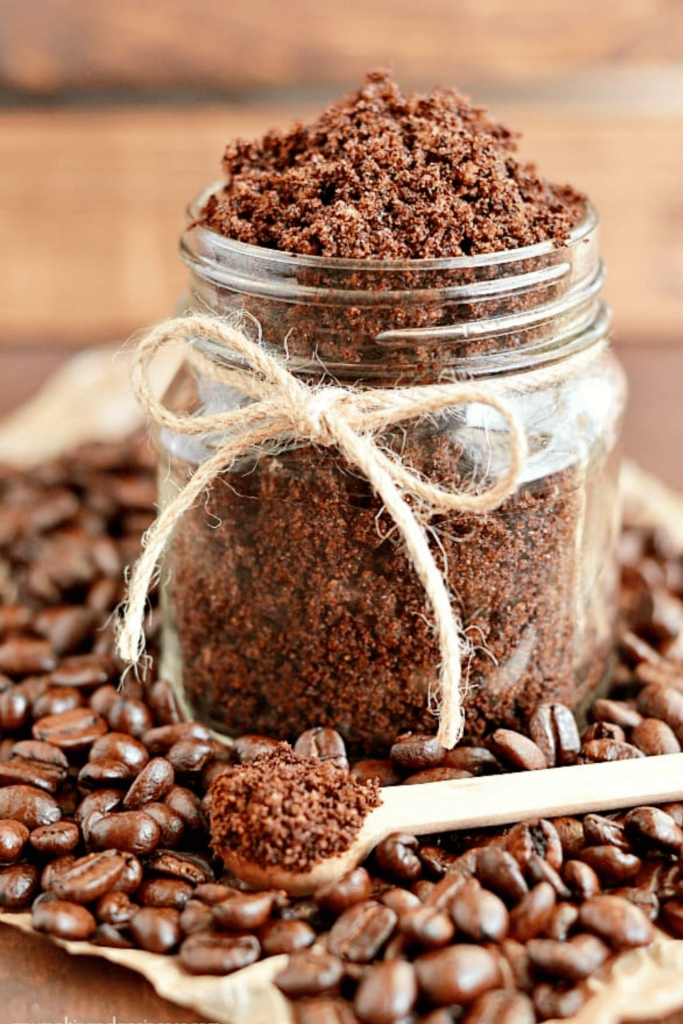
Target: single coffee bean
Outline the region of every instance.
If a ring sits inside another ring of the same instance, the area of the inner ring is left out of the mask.
[[[182,715],[175,696],[172,686],[167,680],[159,679],[151,687],[148,697],[149,704],[159,725],[167,725],[176,724],[182,721]]]
[[[88,761],[93,762],[112,759],[124,763],[137,774],[141,771],[150,760],[149,753],[143,744],[137,739],[125,733],[117,732],[109,732],[97,739],[89,750]]]
[[[264,892],[262,893],[244,893],[228,897],[225,901],[215,904],[213,908],[213,919],[217,927],[222,929],[239,932],[246,931],[255,931],[264,925],[270,916],[274,905],[274,897],[272,893]]]
[[[98,687],[108,683],[116,678],[116,663],[111,655],[103,653],[89,653],[78,654],[62,659],[58,667],[51,672],[51,681],[53,686],[63,686],[86,690]]]
[[[641,750],[631,744],[611,739],[595,739],[583,743],[578,759],[580,763],[598,763],[639,758],[645,756]]]
[[[579,919],[582,926],[597,935],[614,948],[618,950],[648,945],[654,939],[654,929],[651,921],[640,909],[629,901],[616,896],[600,894],[585,902],[580,908]]]
[[[560,839],[564,859],[570,859],[576,857],[585,844],[584,829],[580,819],[569,816],[561,816],[552,819],[552,823]]]
[[[182,774],[201,771],[213,756],[213,747],[211,742],[198,739],[189,739],[179,741],[168,750],[166,757],[175,772]]]
[[[527,942],[543,931],[549,922],[556,903],[556,893],[553,887],[547,882],[541,882],[523,897],[511,912],[509,919],[509,930],[510,936],[520,942]]]
[[[517,860],[507,851],[497,847],[490,846],[477,850],[476,861],[476,875],[484,888],[494,892],[503,899],[508,906],[514,906],[529,890]]]
[[[198,974],[225,975],[244,968],[259,959],[261,950],[256,936],[247,934],[242,935],[216,934],[201,931],[190,935],[182,942],[179,951],[179,962],[189,973]]]
[[[550,939],[554,939],[560,941],[566,941],[573,929],[578,919],[578,907],[571,903],[565,901],[556,904],[550,919],[544,930],[545,936]]]
[[[140,907],[132,902],[127,894],[115,891],[109,891],[99,898],[95,907],[95,912],[98,922],[119,926],[126,926]]]
[[[0,644],[0,671],[10,676],[25,676],[37,673],[52,671],[56,667],[57,661],[55,652],[50,642],[45,640],[20,636],[9,638]]]
[[[143,878],[143,868],[141,862],[134,854],[123,851],[119,851],[124,861],[124,870],[121,876],[113,887],[113,891],[118,891],[128,895],[135,893],[142,882]]]
[[[35,894],[39,884],[39,870],[35,865],[28,863],[19,863],[0,869],[0,906],[12,910],[21,909],[29,905]]]
[[[181,930],[184,935],[189,935],[201,931],[211,931],[213,924],[211,909],[208,905],[194,898],[190,898],[185,904],[181,912],[179,921]]]
[[[586,814],[583,820],[583,828],[586,846],[595,846],[611,845],[627,853],[632,853],[633,849],[622,824],[616,820],[597,814]]]
[[[55,799],[50,795],[31,786],[20,784],[0,787],[0,818],[5,819],[9,818],[19,822],[26,826],[29,830],[58,821],[61,817],[61,810]]]
[[[532,964],[545,974],[571,981],[580,981],[589,977],[600,968],[610,955],[610,948],[597,936],[589,934],[581,934],[572,937],[566,941],[559,941],[551,939],[533,939],[528,942],[527,949]]]
[[[161,877],[144,880],[136,892],[136,900],[144,906],[165,907],[171,907],[181,911],[192,895],[193,889],[191,885],[181,880]]]
[[[408,733],[397,738],[390,750],[390,758],[396,767],[402,770],[414,771],[440,766],[446,757],[446,748],[441,745],[434,736],[416,733]]]
[[[683,742],[683,693],[671,687],[658,684],[651,684],[646,686],[639,692],[637,700],[639,711],[647,718],[654,718],[662,720],[671,728],[679,742]]]
[[[271,956],[281,954],[291,954],[309,947],[316,941],[316,933],[310,925],[303,921],[295,919],[277,919],[267,922],[259,934],[262,949],[265,956]]]
[[[321,909],[337,915],[349,907],[370,897],[372,885],[371,878],[365,868],[358,867],[340,878],[318,888],[314,894],[314,899]]]
[[[490,989],[500,987],[502,981],[501,968],[495,956],[483,947],[474,945],[454,944],[443,949],[432,951],[418,957],[414,965],[420,991],[429,1002],[436,1006],[467,1005]]]
[[[203,857],[193,853],[159,849],[147,859],[147,868],[149,873],[165,875],[178,878],[197,886],[215,881],[214,873],[210,865]]]
[[[533,770],[544,769],[548,767],[548,762],[541,748],[532,740],[522,734],[509,729],[499,728],[492,735],[489,742],[495,755],[512,767],[524,770]]]
[[[162,801],[171,808],[183,821],[187,830],[199,830],[203,828],[204,822],[199,798],[191,790],[178,786],[172,786]]]
[[[583,901],[588,899],[597,894],[601,889],[599,878],[596,872],[588,863],[578,860],[569,860],[564,863],[562,874],[565,882],[573,894]]]
[[[325,760],[333,758],[338,765],[348,768],[345,743],[342,737],[335,729],[327,727],[316,727],[305,731],[299,736],[294,746],[294,752],[301,755]]]
[[[419,878],[422,872],[422,866],[417,851],[419,847],[419,843],[415,836],[395,831],[379,843],[375,851],[375,858],[378,869],[381,873],[399,881],[411,882]]]
[[[69,766],[68,758],[64,752],[52,744],[31,739],[18,741],[12,746],[11,756],[19,758],[25,761],[34,761],[51,765],[67,770]]]
[[[542,982],[535,986],[533,993],[533,1000],[536,1012],[539,1020],[546,1020],[550,1018],[557,1018],[562,1019],[572,1017],[581,1009],[590,994],[581,984],[565,988],[546,982]]]
[[[29,836],[29,829],[21,823],[12,819],[0,819],[0,865],[8,865],[18,860],[21,856]]]
[[[570,899],[571,893],[561,876],[547,861],[541,858],[536,854],[532,854],[529,858],[524,870],[525,876],[531,889],[540,882],[549,882],[553,887],[559,899]]]
[[[363,783],[377,778],[381,787],[400,785],[403,777],[390,760],[376,759],[367,759],[356,762],[351,769],[352,776]]]
[[[456,747],[448,752],[442,765],[467,771],[476,776],[501,772],[501,763],[487,747]]]
[[[0,692],[0,728],[5,733],[16,733],[23,729],[30,717],[30,701],[28,695],[17,688],[11,687]]]
[[[168,953],[177,945],[181,938],[181,933],[179,923],[179,912],[171,908],[143,907],[137,911],[130,921],[128,927],[131,935],[135,942],[144,950],[156,953]]]
[[[123,801],[123,807],[129,811],[142,809],[148,803],[161,801],[169,792],[175,781],[175,773],[169,761],[162,757],[154,757],[140,772],[130,788]]]
[[[629,811],[624,818],[624,829],[626,834],[638,848],[650,848],[660,852],[679,855],[683,852],[683,830],[669,814],[657,807],[642,806]]]
[[[600,698],[594,702],[590,713],[595,722],[607,722],[615,724],[626,730],[637,728],[642,721],[642,716],[634,705],[622,701]]]
[[[119,699],[119,694],[116,688],[112,684],[107,684],[97,688],[90,696],[89,700],[89,704],[92,710],[103,717],[107,718],[112,705]]]
[[[644,718],[631,732],[631,742],[646,755],[655,756],[681,752],[681,746],[673,730],[664,722],[655,718]]]
[[[603,882],[613,884],[628,881],[636,876],[641,866],[641,859],[634,854],[626,852],[614,846],[591,846],[585,848],[580,855],[580,859],[591,866]]]
[[[85,823],[94,815],[100,817],[118,808],[121,804],[122,794],[119,790],[106,788],[99,790],[85,797],[79,805],[75,813],[75,820],[86,834]]]
[[[473,778],[472,773],[464,770],[444,766],[421,770],[406,777],[403,782],[404,785],[416,785],[460,779]]]
[[[61,820],[53,824],[39,827],[30,833],[29,840],[30,845],[39,855],[53,857],[71,853],[75,850],[80,840],[80,832],[78,826],[72,821]]]
[[[631,886],[617,887],[610,890],[610,895],[618,896],[627,900],[642,910],[651,921],[655,921],[659,915],[661,907],[661,902],[659,896],[654,892],[646,889],[642,889],[635,885]]]
[[[100,758],[96,761],[86,763],[78,773],[78,785],[85,790],[94,790],[117,787],[127,788],[135,777],[135,771],[123,762],[117,760]]]
[[[356,963],[369,963],[377,955],[394,931],[398,918],[396,913],[389,907],[373,900],[368,900],[352,906],[343,912],[334,923],[327,938],[328,951],[346,960]]]
[[[354,1000],[354,1011],[359,1020],[365,1024],[393,1024],[406,1018],[416,1002],[418,993],[415,969],[413,965],[403,960],[393,959],[374,965],[362,978],[356,992]]]
[[[144,702],[140,699],[128,696],[123,696],[114,701],[109,709],[107,716],[110,728],[114,731],[124,732],[136,738],[142,738],[153,726],[152,713]]]
[[[125,851],[136,854],[146,854],[155,850],[159,843],[161,831],[156,821],[142,811],[128,811],[113,812],[92,823],[89,830],[89,842],[95,850],[107,850],[111,849]]]
[[[75,688],[67,688],[49,687],[33,701],[32,710],[33,717],[37,719],[60,714],[82,707],[83,701],[81,694]]]
[[[33,737],[38,740],[50,743],[65,751],[78,751],[88,749],[96,739],[107,731],[106,721],[89,708],[77,708],[71,711],[60,714],[45,717],[35,722],[32,729]]]
[[[185,825],[181,817],[176,814],[167,804],[154,802],[145,804],[144,812],[156,821],[161,830],[160,845],[166,848],[173,848],[180,842],[185,831]]]
[[[211,735],[207,728],[196,722],[183,722],[165,725],[149,729],[141,738],[144,745],[151,755],[155,756],[166,753],[175,743],[190,739],[199,739],[209,743]],[[268,741],[270,747],[276,745],[277,741]],[[246,737],[240,737],[235,744],[236,748],[240,740]]]
[[[515,825],[508,834],[505,841],[505,848],[517,861],[523,871],[533,853],[541,858],[547,860],[548,864],[558,872],[561,868],[563,856],[562,845],[558,834],[553,824],[545,819],[532,819]]]
[[[93,614],[90,608],[72,605],[62,605],[43,609],[35,619],[35,630],[49,642],[57,654],[62,655],[71,653],[89,638],[94,622]]]
[[[223,884],[214,882],[202,883],[196,886],[194,893],[195,898],[200,900],[212,906],[225,900],[231,896],[238,894],[241,891]]]
[[[463,1024],[535,1024],[536,1018],[533,1004],[529,996],[524,993],[508,989],[494,989],[483,994],[472,1005],[463,1020]]]
[[[470,878],[456,894],[450,906],[450,912],[457,929],[465,935],[478,942],[501,942],[507,933],[509,921],[508,911],[502,899],[494,893],[482,888],[478,881]]]
[[[415,944],[425,950],[440,948],[448,944],[452,939],[455,933],[455,927],[452,919],[448,914],[434,906],[420,905],[403,911],[400,915],[398,925],[400,933],[409,944]]]
[[[379,901],[400,915],[406,911],[411,910],[422,905],[420,899],[413,893],[408,890],[398,887],[393,887],[386,890],[379,895]]]
[[[621,726],[611,722],[595,722],[586,728],[582,736],[582,747],[598,741],[611,741],[618,745],[626,744],[626,735],[624,730]],[[598,751],[602,748],[596,747],[595,750]]]
[[[32,924],[36,931],[45,932],[55,937],[67,940],[82,941],[90,939],[96,930],[96,921],[91,912],[81,905],[63,900],[56,900],[34,904],[32,916]]]
[[[433,879],[441,879],[445,875],[453,870],[455,863],[459,858],[456,854],[437,846],[432,846],[426,843],[419,846],[418,855],[425,873]]]
[[[112,850],[107,850],[100,853],[89,854],[64,865],[64,869],[54,874],[50,880],[49,888],[61,899],[81,904],[92,902],[113,888],[123,874],[125,863],[122,856]],[[44,877],[43,886],[47,888]],[[60,858],[63,862],[67,858]]]
[[[66,773],[63,768],[53,765],[23,759],[18,756],[8,761],[0,761],[0,786],[24,785],[33,787],[54,795],[57,793],[61,782],[65,779]]]
[[[291,999],[307,996],[317,995],[334,990],[344,976],[344,964],[339,958],[323,951],[305,950],[291,955],[286,966],[273,979],[274,984]]]

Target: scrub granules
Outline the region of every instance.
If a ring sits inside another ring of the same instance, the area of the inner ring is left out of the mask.
[[[590,221],[584,197],[570,188],[551,185],[515,158],[513,134],[451,90],[404,98],[391,78],[377,72],[357,94],[328,109],[311,125],[228,146],[225,157],[226,187],[210,195],[188,229],[182,251],[194,273],[190,297],[224,315],[248,312],[259,322],[265,343],[306,362],[312,384],[330,374],[343,383],[388,387],[471,376],[477,360],[520,352],[513,374],[534,366],[539,352],[577,339],[588,324],[597,354],[565,384],[561,367],[527,388],[522,409],[536,471],[517,493],[487,516],[460,513],[424,519],[434,552],[473,650],[464,665],[466,732],[478,737],[497,724],[521,729],[540,700],[577,705],[592,693],[605,672],[613,625],[614,449],[622,397],[620,376],[606,355],[593,278],[600,268],[592,225],[569,249],[570,232]],[[189,714],[230,735],[253,731],[291,740],[312,724],[337,728],[354,756],[384,755],[397,730],[436,731],[434,696],[440,657],[424,592],[389,516],[367,482],[334,450],[299,443],[259,452],[216,479],[204,500],[182,517],[165,558],[165,645],[163,671],[175,680]],[[388,432],[381,440],[412,469],[448,489],[485,486],[506,461],[497,432],[456,411]],[[238,407],[241,395],[224,395],[190,365],[170,388],[166,403],[179,411]],[[161,437],[163,487],[170,496],[207,451],[167,434]],[[544,241],[554,242],[545,252],[504,263],[482,257]],[[578,311],[567,305],[556,328],[550,303],[569,289],[562,267],[569,265]],[[454,271],[424,259],[465,255],[484,259]],[[270,277],[259,267],[273,249],[281,250]],[[406,335],[388,345],[377,336],[398,329]]]
[[[290,871],[306,871],[318,860],[343,853],[351,846],[369,812],[380,805],[379,780],[360,782],[345,768],[329,760],[319,760],[296,754],[283,742],[276,749],[260,755],[252,763],[236,766],[227,774],[221,776],[212,784],[210,809],[212,845],[217,854],[226,849],[264,867],[273,866]]]

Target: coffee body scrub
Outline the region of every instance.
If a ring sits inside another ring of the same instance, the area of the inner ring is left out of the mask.
[[[188,308],[214,312],[287,363],[289,372],[311,389],[328,385],[383,393],[462,382],[485,390],[522,425],[526,448],[515,488],[494,510],[435,510],[404,486],[402,493],[424,532],[462,630],[462,694],[467,734],[480,737],[494,725],[522,726],[541,701],[586,702],[604,680],[613,639],[618,435],[625,391],[623,374],[609,347],[595,212],[585,198],[568,186],[552,185],[517,158],[514,134],[452,90],[404,97],[390,77],[377,72],[356,93],[325,111],[311,124],[228,145],[223,163],[227,181],[203,192],[191,207],[180,251],[190,271]],[[364,473],[331,442],[294,435],[277,437],[239,455],[176,525],[163,568],[164,674],[173,679],[186,713],[222,733],[260,732],[290,740],[313,723],[338,729],[355,756],[382,756],[397,730],[436,731],[443,698],[438,677],[443,656],[424,587],[396,523]],[[451,493],[483,493],[506,473],[513,445],[508,422],[498,409],[470,398],[437,412],[390,423],[376,441],[389,460]],[[227,384],[224,369],[244,364],[214,341],[198,337],[164,399],[175,414],[202,415],[252,409],[254,393]],[[224,441],[223,435],[186,435],[163,425],[159,430],[161,504],[170,502]]]

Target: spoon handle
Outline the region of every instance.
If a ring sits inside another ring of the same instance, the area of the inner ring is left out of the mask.
[[[372,814],[374,828],[383,835],[402,829],[415,834],[482,827],[517,822],[530,817],[551,817],[665,802],[683,799],[683,753],[507,774],[382,789],[382,806]]]

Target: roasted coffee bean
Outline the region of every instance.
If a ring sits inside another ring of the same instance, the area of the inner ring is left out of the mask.
[[[414,964],[420,991],[429,1002],[438,1006],[449,1006],[454,1004],[467,1005],[490,989],[500,987],[502,980],[500,964],[493,954],[482,947],[471,945],[455,944],[445,948],[424,954],[417,958]]]
[[[397,914],[387,906],[373,900],[368,900],[352,906],[342,913],[333,924],[327,939],[328,951],[346,960],[356,963],[369,963],[380,951],[395,929],[398,919]]]
[[[151,686],[148,696],[148,701],[158,725],[167,725],[176,724],[182,721],[182,715],[171,684],[167,680],[159,679]]]
[[[614,846],[603,846],[588,846],[580,853],[580,859],[591,866],[603,882],[612,884],[625,882],[635,878],[641,866],[641,859],[634,854],[626,852]]]
[[[199,772],[213,758],[213,747],[211,742],[197,739],[180,740],[168,750],[166,757],[175,772],[182,774],[192,772]]]
[[[545,860],[541,858],[536,854],[532,854],[529,859],[525,867],[525,876],[531,889],[541,882],[547,882],[552,885],[559,899],[568,899],[571,895],[570,891],[560,874]]]
[[[390,1024],[405,1019],[412,1009],[417,999],[417,981],[414,966],[403,960],[395,959],[382,962],[371,967],[361,980],[354,997],[354,1010],[359,1020],[365,1024]]]
[[[18,860],[21,856],[29,836],[29,829],[18,821],[11,819],[0,819],[0,865],[8,865]]]
[[[49,687],[33,701],[32,710],[33,717],[37,719],[66,713],[82,706],[83,702],[82,696],[76,689],[67,687],[62,688],[54,687]]]
[[[641,750],[631,744],[613,739],[594,739],[582,744],[578,759],[581,764],[598,763],[639,758],[645,756]]]
[[[381,893],[378,897],[379,901],[400,915],[406,911],[411,910],[422,905],[418,897],[413,893],[406,889],[398,887],[392,887]]]
[[[61,810],[55,799],[50,795],[31,786],[20,784],[0,787],[0,818],[8,818],[18,821],[31,830],[40,826],[54,823],[61,818]]]
[[[613,819],[597,814],[586,814],[583,820],[583,827],[585,842],[587,846],[611,845],[625,852],[632,853],[633,849],[622,824]]]
[[[71,853],[75,850],[80,840],[80,833],[77,825],[72,821],[61,820],[53,824],[39,827],[30,833],[29,840],[30,845],[39,855],[53,857]]]
[[[137,911],[130,921],[128,927],[131,934],[136,943],[143,949],[155,953],[168,953],[177,945],[181,938],[181,934],[179,922],[179,912],[171,908],[143,907]]]
[[[624,729],[632,729],[638,727],[642,720],[642,716],[635,706],[622,701],[600,698],[594,702],[590,712],[595,722],[609,722],[617,725]]]
[[[125,867],[125,861],[116,851],[107,850],[100,853],[89,854],[67,864],[49,879],[49,888],[61,899],[81,904],[92,902],[113,888],[122,875]],[[43,887],[48,888],[43,878]]]
[[[208,931],[212,930],[213,922],[211,908],[206,904],[194,898],[190,898],[182,909],[179,921],[181,930],[184,935],[189,935],[201,931]]]
[[[28,863],[18,863],[0,869],[0,908],[4,907],[10,910],[18,910],[29,905],[35,894],[39,884],[39,870],[35,865]]]
[[[48,716],[35,722],[32,730],[34,739],[50,743],[65,751],[78,751],[88,749],[96,739],[107,731],[106,721],[89,708],[78,708],[62,714]]]
[[[442,765],[467,771],[476,776],[501,772],[501,763],[487,747],[456,747],[448,752]]]
[[[133,903],[127,894],[116,891],[111,891],[106,893],[98,899],[95,908],[96,917],[99,922],[119,926],[127,925],[139,908],[137,904]]]
[[[11,687],[0,692],[0,729],[6,733],[16,733],[23,729],[30,717],[30,701],[28,695],[17,688]]]
[[[51,765],[43,764],[33,761],[26,761],[21,758],[15,758],[9,761],[0,761],[0,786],[8,786],[21,785],[30,786],[48,793],[55,795],[66,774],[64,769]]]
[[[562,873],[564,880],[573,894],[583,901],[597,894],[600,890],[600,880],[595,870],[586,862],[579,860],[567,860],[564,865]]]
[[[408,943],[418,945],[424,950],[440,948],[448,944],[452,939],[455,933],[455,926],[450,916],[436,907],[420,905],[403,911],[399,916],[398,928],[401,934]]]
[[[521,943],[537,936],[547,927],[556,904],[556,893],[553,887],[547,882],[542,882],[537,885],[521,899],[511,912],[509,918],[509,935]]]
[[[446,757],[447,751],[434,736],[416,733],[408,733],[397,738],[390,750],[390,758],[396,767],[402,770],[415,771],[440,766]]]
[[[43,672],[51,672],[56,666],[58,660],[50,641],[21,636],[9,638],[0,644],[0,671],[10,676],[20,677]]]
[[[642,806],[629,811],[624,818],[624,829],[626,834],[638,848],[644,847],[679,856],[683,851],[683,830],[668,813],[656,807]]]
[[[169,761],[162,757],[154,757],[140,772],[130,788],[123,801],[123,806],[127,811],[139,810],[149,803],[162,801],[174,784],[175,778],[175,773]]]
[[[78,783],[81,788],[87,790],[98,790],[102,788],[111,788],[119,786],[126,789],[135,777],[135,771],[124,763],[113,759],[106,759],[102,758],[96,761],[86,763],[78,773]]]
[[[505,848],[517,861],[524,871],[531,855],[536,854],[541,858],[547,860],[548,864],[558,872],[561,868],[563,856],[562,845],[558,834],[553,824],[545,819],[531,819],[513,826],[505,839]]]
[[[535,741],[545,755],[548,765],[567,765],[575,763],[581,744],[575,718],[571,710],[561,703],[539,705],[529,721],[529,732],[531,739]]]
[[[123,873],[112,889],[129,895],[136,892],[143,880],[143,868],[139,859],[132,853],[120,851],[125,864]]]
[[[173,848],[180,842],[185,831],[185,825],[181,817],[174,812],[169,806],[163,803],[147,803],[144,808],[145,813],[156,821],[161,830],[160,845],[166,848]]]
[[[673,730],[664,722],[655,718],[643,718],[639,725],[634,728],[631,734],[631,742],[646,755],[655,756],[681,752],[681,746]]]
[[[578,919],[578,907],[571,903],[567,902],[560,902],[555,906],[550,919],[544,930],[544,935],[548,938],[560,941],[566,941],[569,935],[572,931]]]
[[[93,711],[106,718],[113,704],[118,700],[120,695],[115,687],[109,683],[98,688],[90,695],[89,704]]]
[[[66,686],[85,690],[102,686],[115,679],[116,675],[116,665],[112,656],[104,653],[89,653],[75,655],[62,659],[58,667],[51,672],[51,681],[54,686]]]
[[[57,747],[51,744],[35,740],[20,740],[13,744],[11,756],[20,758],[26,761],[34,761],[52,765],[67,770],[69,766],[69,762],[65,753]]]
[[[175,743],[190,739],[198,739],[207,742],[211,741],[211,735],[208,729],[197,722],[182,722],[169,724],[151,728],[141,737],[144,745],[152,756],[166,753]],[[268,741],[269,749],[278,741]],[[235,745],[237,747],[238,739]]]
[[[544,981],[534,987],[533,999],[538,1019],[542,1020],[573,1017],[581,1008],[587,1000],[589,993],[581,984],[565,988]]]
[[[145,703],[139,698],[124,696],[114,701],[108,711],[107,718],[111,729],[129,734],[139,739],[153,727],[153,720],[151,712]]]
[[[551,939],[531,939],[527,945],[527,951],[532,964],[545,974],[571,981],[580,981],[589,977],[600,968],[610,955],[609,947],[597,936],[589,934],[579,934],[565,941],[559,941]]]
[[[114,732],[109,732],[96,740],[89,751],[88,760],[92,762],[111,759],[124,763],[137,774],[143,769],[150,759],[148,751],[140,741],[126,733]]]
[[[87,640],[91,632],[94,622],[93,612],[90,608],[73,605],[62,605],[46,608],[35,618],[35,630],[50,643],[57,654],[62,655],[71,653]]]
[[[509,729],[499,728],[491,736],[489,742],[494,754],[507,764],[522,770],[535,770],[547,768],[548,762],[541,748],[532,740],[522,734]]]
[[[158,877],[143,881],[136,892],[136,901],[145,906],[164,907],[171,907],[181,911],[193,894],[193,887],[188,883],[177,879]]]
[[[214,873],[210,865],[203,857],[193,853],[159,849],[147,859],[147,868],[150,873],[159,874],[179,878],[197,886],[215,881]]]
[[[259,959],[261,951],[257,937],[249,934],[238,935],[197,932],[184,939],[179,950],[179,962],[189,973],[198,974],[225,975],[245,967]]]
[[[604,894],[596,896],[582,904],[579,915],[580,922],[583,927],[597,935],[614,948],[618,950],[647,945],[654,939],[654,929],[651,921],[640,909],[629,901],[619,897]]]
[[[620,726],[614,723],[608,722],[595,722],[586,728],[582,736],[582,746],[587,745],[596,741],[612,741],[618,744],[624,744],[626,741],[626,735],[624,729]]]
[[[535,1024],[536,1017],[532,1001],[525,993],[507,989],[489,990],[474,1002],[463,1020],[463,1024]]]
[[[32,916],[32,923],[36,931],[43,932],[62,939],[76,941],[82,941],[90,939],[94,934],[96,927],[95,919],[90,911],[81,905],[63,900],[55,900],[34,905]]]
[[[90,819],[92,815],[102,816],[117,809],[120,805],[122,800],[122,794],[119,790],[107,788],[99,790],[85,797],[79,805],[75,814],[76,822],[83,828],[86,821]]]
[[[438,782],[450,781],[460,779],[473,778],[472,773],[459,769],[444,766],[421,770],[406,777],[403,782],[404,785],[415,785]]]
[[[322,759],[334,759],[337,764],[344,767],[348,767],[345,744],[342,737],[335,729],[327,727],[317,727],[305,731],[298,738],[294,746],[294,752],[300,755]]]
[[[276,919],[266,923],[259,935],[263,953],[267,956],[282,954],[290,954],[309,947],[316,941],[316,933],[310,925],[303,921],[295,919]]]
[[[507,933],[509,921],[508,910],[500,897],[484,888],[474,879],[470,879],[456,894],[450,906],[450,913],[459,932],[478,942],[500,942]]]
[[[645,717],[660,719],[670,726],[679,742],[683,742],[683,693],[671,687],[654,683],[646,686],[639,692],[637,700],[638,704],[638,709]]]
[[[610,895],[618,896],[627,900],[642,910],[651,921],[655,921],[659,915],[661,904],[659,897],[655,892],[635,886],[627,886],[623,887],[617,887],[610,890]]]
[[[528,891],[528,886],[517,861],[509,852],[498,847],[488,846],[477,851],[476,860],[476,876],[484,887],[500,896],[510,906],[516,904]]]
[[[129,939],[113,925],[106,923],[102,923],[97,926],[94,936],[90,940],[93,945],[98,946],[122,949],[135,949],[134,943]]]
[[[316,902],[321,909],[337,915],[349,907],[370,897],[372,885],[371,878],[365,868],[358,867],[340,878],[318,888],[313,894]]]
[[[402,882],[412,882],[419,878],[422,872],[422,866],[417,851],[419,847],[419,843],[416,837],[405,833],[395,832],[390,835],[379,843],[375,851],[375,859],[380,873]]]
[[[204,822],[199,798],[191,790],[178,786],[172,786],[162,801],[173,810],[183,821],[187,830],[198,830],[203,828]]]
[[[397,770],[390,760],[374,759],[367,759],[355,763],[351,770],[352,776],[362,782],[366,782],[372,779],[379,779],[379,783],[381,787],[385,787],[398,785],[402,780],[402,775]]]
[[[274,984],[289,998],[294,999],[304,996],[318,995],[335,989],[344,975],[344,964],[339,958],[323,951],[305,950],[291,955],[286,966],[273,979]]]
[[[257,930],[264,925],[270,916],[274,905],[274,897],[272,893],[246,893],[230,896],[224,901],[213,905],[213,920],[218,928],[237,932]]]
[[[418,851],[418,855],[424,870],[427,875],[434,879],[440,879],[445,875],[453,870],[455,863],[458,859],[457,855],[437,846],[432,846],[426,843],[421,845]]]
[[[152,852],[159,845],[161,830],[156,821],[142,811],[133,811],[128,810],[108,814],[92,823],[89,829],[89,842],[95,850],[119,850],[137,854],[146,854]]]
[[[231,896],[237,894],[241,891],[220,883],[212,882],[198,884],[193,892],[195,897],[210,905],[222,902]]]

